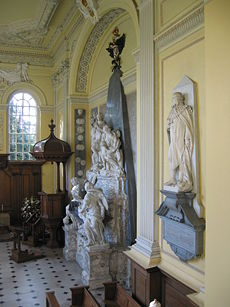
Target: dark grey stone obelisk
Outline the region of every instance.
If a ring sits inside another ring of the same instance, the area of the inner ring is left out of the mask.
[[[115,67],[112,75],[109,81],[108,97],[107,100],[105,116],[105,121],[111,128],[115,129],[119,129],[121,133],[122,143],[122,149],[124,157],[124,166],[126,173],[126,192],[128,196],[129,210],[129,240],[128,244],[134,243],[136,236],[136,185],[134,169],[133,156],[131,142],[129,122],[127,105],[126,98],[122,84],[120,78],[122,74],[121,70],[117,67]]]

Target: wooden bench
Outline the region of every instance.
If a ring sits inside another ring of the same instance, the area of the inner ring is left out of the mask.
[[[104,283],[104,292],[105,298],[104,302],[106,307],[116,307],[114,306],[121,307],[140,307],[142,306],[138,304],[117,282],[107,282],[109,283]]]
[[[72,303],[71,307],[100,307],[93,295],[88,291],[89,286],[77,286],[79,287],[71,288],[70,289],[72,293]]]
[[[97,302],[93,296],[88,290],[89,287],[87,286],[77,286],[79,287],[70,288],[72,295],[72,302],[70,306],[71,307],[100,307],[100,306]],[[57,300],[54,291],[49,291],[51,292],[46,292],[46,307],[60,307],[60,305]]]
[[[60,307],[60,305],[57,300],[55,294],[55,292],[53,291],[49,291],[51,292],[46,292],[46,307]]]

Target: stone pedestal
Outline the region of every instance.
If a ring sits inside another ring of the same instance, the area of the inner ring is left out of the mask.
[[[121,176],[114,175],[114,176],[101,175],[97,177],[97,181],[94,188],[98,188],[102,190],[107,200],[109,208],[108,213],[105,219],[105,236],[106,242],[110,243],[113,246],[117,245],[118,246],[122,246],[125,248],[128,237],[128,201],[127,196],[125,192],[125,177]]]
[[[109,263],[111,251],[109,244],[105,244],[103,245],[96,245],[83,248],[79,254],[77,251],[76,258],[78,263],[82,269],[82,279],[85,284],[89,285],[91,289],[103,288],[103,282],[108,282],[112,281],[110,273],[110,268]]]
[[[68,225],[64,225],[63,228],[65,235],[65,246],[63,249],[64,258],[68,261],[74,261],[76,257],[77,245],[77,229],[74,224],[70,224]]]
[[[126,289],[130,289],[131,285],[131,265],[130,261],[127,256],[123,253],[124,249],[111,248],[110,263],[110,272],[112,279],[118,281],[122,287]]]

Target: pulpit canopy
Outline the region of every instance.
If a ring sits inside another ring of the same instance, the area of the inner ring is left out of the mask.
[[[54,125],[53,120],[54,119],[51,119],[51,123],[49,125],[50,130],[50,134],[48,138],[42,140],[36,143],[33,148],[32,154],[35,158],[39,160],[43,160],[53,162],[66,162],[71,155],[72,154],[71,150],[70,145],[66,142],[57,138],[54,134],[55,123]]]

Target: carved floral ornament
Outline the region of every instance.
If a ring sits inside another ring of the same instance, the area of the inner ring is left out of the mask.
[[[92,23],[95,24],[99,21],[98,15],[96,10],[98,6],[97,5],[97,1],[95,0],[76,0],[76,2],[79,6],[79,8],[84,17],[87,19],[89,18]]]

